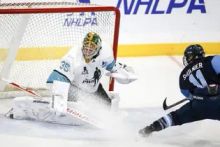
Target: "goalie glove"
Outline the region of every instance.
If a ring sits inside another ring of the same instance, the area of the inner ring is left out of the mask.
[[[115,78],[116,81],[122,84],[128,84],[136,80],[137,80],[137,76],[136,75],[134,72],[133,68],[130,66],[124,65],[126,64],[116,63],[112,70],[111,71],[106,73],[106,76],[109,76]]]

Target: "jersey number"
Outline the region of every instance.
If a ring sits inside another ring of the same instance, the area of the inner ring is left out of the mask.
[[[207,86],[207,83],[201,71],[202,70],[197,70],[195,74],[195,77],[192,73],[189,77],[189,81],[195,86],[199,88],[203,88]]]
[[[64,61],[62,61],[61,64],[60,69],[66,72],[68,72],[70,67],[69,63],[68,63]]]

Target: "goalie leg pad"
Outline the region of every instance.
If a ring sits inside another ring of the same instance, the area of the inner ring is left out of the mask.
[[[49,97],[44,97],[43,100],[34,98],[29,96],[24,96],[26,97],[18,97],[13,100],[13,105],[12,110],[8,116],[14,116],[11,118],[22,120],[31,120],[42,121],[52,123],[68,125],[87,125],[91,125],[91,120],[77,111],[73,109],[69,108],[67,108],[68,112],[66,112],[56,111],[56,109],[52,109],[51,106],[51,98]]]
[[[48,99],[43,100],[33,99],[35,98],[28,96],[24,96],[26,97],[18,97],[14,99],[13,104],[13,109],[12,114],[13,112],[13,118],[18,119],[24,119],[39,120],[46,119],[46,118],[48,114],[50,109],[49,108],[50,101]]]
[[[54,81],[53,84],[52,91],[51,108],[55,110],[55,111],[62,112],[66,112],[67,108],[67,104],[68,94],[70,84],[65,82],[58,81]]]

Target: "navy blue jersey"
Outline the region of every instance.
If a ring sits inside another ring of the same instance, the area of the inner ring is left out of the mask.
[[[186,66],[181,73],[179,79],[179,84],[181,92],[184,96],[189,97],[191,93],[191,95],[195,95],[206,96],[208,95],[207,90],[207,85],[213,84],[217,84],[220,85],[220,56],[209,56],[199,59],[196,60]]]

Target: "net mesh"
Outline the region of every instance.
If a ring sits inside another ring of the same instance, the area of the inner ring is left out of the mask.
[[[42,3],[24,3],[16,5],[16,9],[22,7],[18,14],[12,10],[13,14],[8,13],[1,11],[0,18],[0,64],[1,78],[3,77],[8,79],[23,86],[35,89],[47,89],[46,80],[53,69],[58,66],[59,60],[69,49],[75,46],[81,46],[82,40],[87,32],[92,31],[98,33],[103,40],[115,51],[114,47],[115,27],[116,15],[115,11],[97,11],[90,9],[93,11],[88,11],[88,6],[84,7],[76,12],[72,8],[71,12],[64,12],[54,11],[54,7],[59,7],[65,5],[65,7],[78,8],[79,5],[74,3]],[[41,13],[35,13],[33,8],[31,12],[23,14],[22,11],[23,7],[30,9],[30,7],[39,8],[45,10],[47,6],[47,12]],[[15,8],[15,4],[0,4],[0,10],[6,9],[11,7]],[[8,65],[11,69],[3,69],[7,61],[13,60],[12,65]],[[7,59],[11,54],[15,54],[15,59]],[[11,88],[4,87],[1,91],[6,91]],[[54,12],[49,12],[48,7],[52,7]],[[85,4],[80,4],[80,7],[85,6]],[[5,83],[0,83],[2,85]]]

